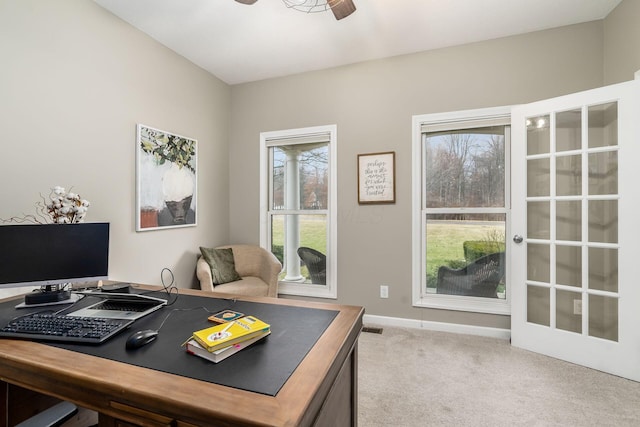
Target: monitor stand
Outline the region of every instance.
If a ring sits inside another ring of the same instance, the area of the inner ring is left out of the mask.
[[[42,286],[40,290],[36,290],[25,295],[25,305],[55,304],[58,303],[63,304],[71,302],[71,292],[62,288],[58,285],[45,285],[47,286]]]
[[[28,304],[24,301],[16,305],[15,308],[18,309],[37,307],[43,307],[56,305],[67,304],[72,304],[78,301],[83,297],[79,293],[72,292],[69,299],[59,300],[54,301],[50,302],[38,303],[34,303]]]

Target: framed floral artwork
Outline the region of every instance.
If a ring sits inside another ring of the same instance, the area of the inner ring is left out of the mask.
[[[395,152],[383,152],[379,153],[358,154],[358,204],[376,204],[395,203]]]
[[[176,227],[197,226],[197,140],[139,124],[137,128],[137,165],[136,172],[137,200],[136,231],[145,231]]]

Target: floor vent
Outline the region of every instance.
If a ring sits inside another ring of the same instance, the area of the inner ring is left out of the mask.
[[[373,327],[363,326],[362,331],[363,332],[374,333],[378,334],[382,334],[383,330],[383,328],[377,327]]]

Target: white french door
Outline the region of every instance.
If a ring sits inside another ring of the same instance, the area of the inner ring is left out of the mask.
[[[515,107],[512,112],[512,221],[513,239],[510,243],[512,298],[512,345],[634,380],[640,381],[640,259],[640,215],[640,88],[640,80],[628,82]]]

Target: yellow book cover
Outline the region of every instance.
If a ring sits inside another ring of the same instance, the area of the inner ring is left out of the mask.
[[[270,325],[253,316],[246,316],[227,323],[221,324],[193,332],[193,339],[195,340],[207,350],[211,352],[224,347],[247,340],[257,335],[270,330]]]

